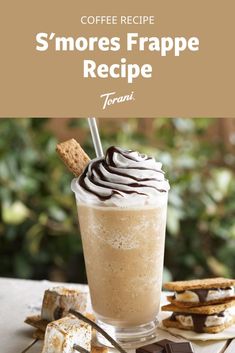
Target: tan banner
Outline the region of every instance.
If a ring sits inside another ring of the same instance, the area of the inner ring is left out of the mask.
[[[0,69],[1,84],[0,103],[0,117],[11,116],[83,117],[88,116],[113,117],[147,117],[168,116],[197,117],[201,116],[218,117],[235,117],[234,90],[235,79],[234,74],[235,53],[234,46],[234,22],[235,4],[234,0],[220,1],[216,0],[140,1],[80,1],[76,0],[64,1],[55,0],[35,2],[31,0],[20,1],[4,0],[1,12],[1,60]]]

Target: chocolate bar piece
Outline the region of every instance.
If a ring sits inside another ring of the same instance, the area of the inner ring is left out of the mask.
[[[137,349],[136,352],[137,353],[164,353],[164,348],[160,346],[159,346],[156,344],[149,344],[151,345],[147,345]]]
[[[174,342],[167,339],[163,339],[163,340],[153,343],[156,344],[164,348],[165,348],[166,344],[170,343],[174,343]]]
[[[172,341],[165,339],[160,341],[159,341],[152,344],[147,345],[139,348],[136,350],[136,353],[165,353],[165,349],[164,349],[167,343],[173,343]]]
[[[165,352],[168,353],[193,353],[193,349],[190,343],[188,342],[179,343],[171,342],[172,343],[167,343],[165,347]]]

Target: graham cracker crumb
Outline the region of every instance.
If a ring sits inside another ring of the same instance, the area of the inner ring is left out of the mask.
[[[57,144],[56,150],[68,169],[76,176],[79,176],[83,171],[89,162],[90,160],[89,156],[87,155],[78,142],[74,139],[70,139],[70,140]]]

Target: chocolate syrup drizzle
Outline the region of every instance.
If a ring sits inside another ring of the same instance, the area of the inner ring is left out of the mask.
[[[136,190],[140,188],[146,187],[155,189],[159,192],[167,192],[167,189],[160,189],[154,186],[144,184],[141,182],[152,181],[163,181],[157,178],[138,178],[128,174],[128,169],[144,170],[148,170],[165,175],[162,170],[147,168],[141,166],[142,162],[140,160],[140,166],[136,167],[124,167],[123,169],[127,173],[114,170],[121,167],[117,167],[114,161],[114,154],[116,153],[120,154],[127,159],[134,161],[137,161],[131,154],[132,150],[124,150],[117,147],[112,146],[107,149],[105,157],[91,162],[85,169],[81,175],[78,181],[79,184],[82,188],[98,197],[102,201],[110,199],[113,195],[117,194],[123,196],[122,194],[130,194],[147,195],[147,194]],[[108,172],[112,174],[130,178],[134,181],[130,183],[122,183],[120,182],[116,183],[115,189],[110,185],[105,185],[99,182],[95,176],[95,172],[101,181],[110,182],[106,176],[101,172],[100,165]],[[85,181],[86,176],[91,181],[93,185],[98,186],[112,190],[110,195],[105,196],[98,193],[90,189],[87,185]],[[117,185],[124,185],[128,187],[133,188],[133,190],[127,190],[119,189]],[[149,160],[152,158],[144,155],[139,155],[145,160]]]

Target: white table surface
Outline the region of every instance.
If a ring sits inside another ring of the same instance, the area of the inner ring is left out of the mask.
[[[24,323],[24,320],[27,316],[38,313],[42,300],[45,289],[46,289],[55,285],[55,283],[47,281],[36,281],[4,278],[0,278],[0,353],[19,353],[33,341],[32,336],[33,329]],[[235,340],[227,342],[223,340],[224,341],[202,342],[192,343],[195,353],[235,353]],[[172,335],[165,331],[158,329],[158,340],[166,338],[175,341],[186,341],[183,339]],[[37,342],[29,351],[29,353],[41,353],[42,346],[42,342]],[[72,286],[76,286],[77,288],[88,289],[86,285],[81,285],[77,284]],[[163,293],[162,298],[162,302],[165,303],[165,296]],[[71,285],[61,283],[58,285],[64,285],[69,286]]]

